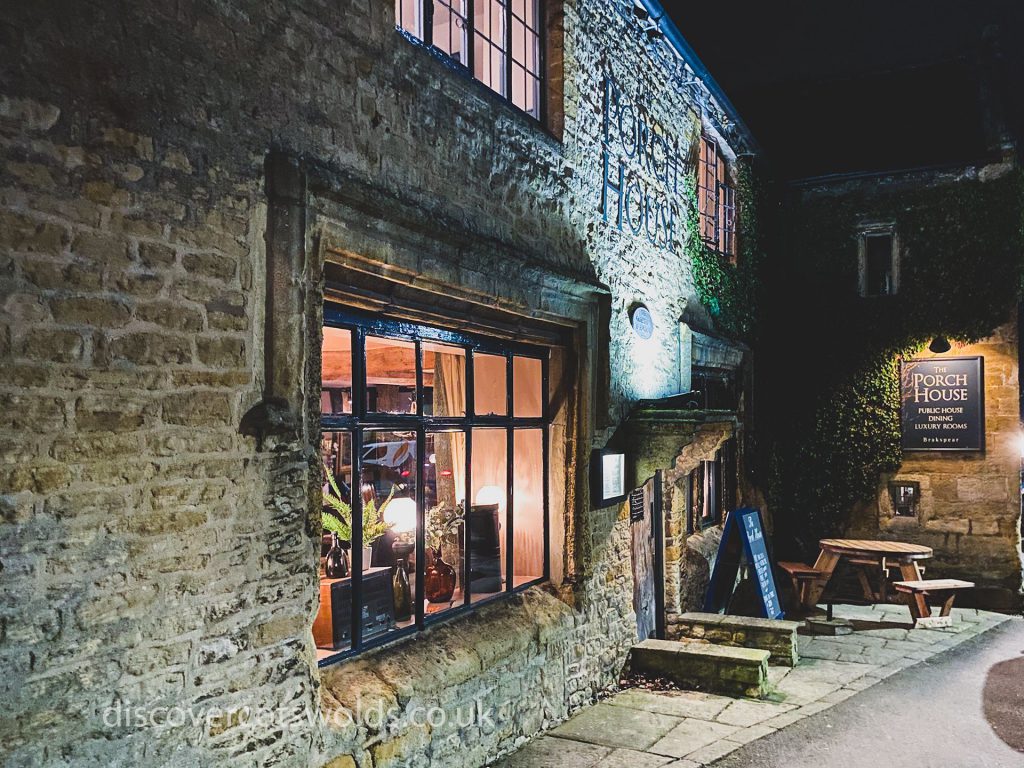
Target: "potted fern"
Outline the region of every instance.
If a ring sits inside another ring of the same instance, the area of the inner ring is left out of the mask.
[[[343,541],[352,542],[352,506],[341,498],[341,493],[331,469],[325,463],[324,468],[329,487],[323,494],[323,499],[330,509],[322,510],[322,524],[324,530],[336,534]],[[395,489],[393,486],[387,498],[378,508],[372,497],[363,504],[362,527],[362,564],[364,572],[369,568],[372,555],[372,544],[389,530],[391,526],[383,520],[384,511],[394,495]]]

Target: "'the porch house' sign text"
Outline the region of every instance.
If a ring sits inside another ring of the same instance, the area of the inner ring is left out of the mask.
[[[601,211],[604,221],[612,223],[620,232],[628,229],[635,236],[643,236],[653,245],[678,252],[682,211],[680,176],[685,172],[678,139],[653,117],[649,101],[642,92],[629,93],[609,72],[604,79],[602,114],[602,153],[603,185],[601,199]]]
[[[983,357],[964,358],[936,358],[903,361],[901,365],[902,447],[904,451],[984,451],[984,384]]]

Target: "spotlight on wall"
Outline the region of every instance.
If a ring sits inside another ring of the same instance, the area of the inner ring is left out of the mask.
[[[941,354],[950,351],[951,347],[950,342],[943,336],[936,336],[929,345],[929,349],[932,353]]]

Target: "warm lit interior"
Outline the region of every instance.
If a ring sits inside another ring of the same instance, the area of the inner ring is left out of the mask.
[[[470,67],[468,25],[472,21],[473,39],[472,75],[495,92],[511,100],[513,104],[534,117],[540,118],[540,23],[537,0],[512,0],[510,6],[501,0],[477,0],[473,5],[473,18],[469,20],[466,0],[433,0],[433,16],[430,39],[433,46],[464,66]],[[396,25],[421,40],[425,40],[423,0],[396,0]]]
[[[544,428],[526,425],[511,427],[508,382],[511,377],[511,417],[537,419],[543,416],[543,362],[537,358],[469,350],[457,344],[364,336],[365,414],[353,413],[353,330],[325,327],[323,345],[322,413],[326,416],[348,416],[376,421],[421,415],[429,419],[504,419],[507,423],[466,426],[429,422],[423,430],[423,456],[417,461],[418,427],[362,429],[360,488],[365,526],[377,526],[364,541],[362,573],[364,603],[362,633],[364,642],[415,625],[417,601],[428,618],[466,604],[467,582],[473,604],[503,594],[509,586],[507,537],[511,518],[513,563],[512,587],[539,580],[544,574]],[[350,589],[351,575],[328,578],[325,565],[334,542],[327,534],[321,550],[321,607],[314,630],[321,659],[350,649],[351,627],[335,628],[337,622],[351,621],[351,603],[330,590]],[[349,516],[353,490],[352,432],[331,427],[322,433],[322,456],[335,481],[325,483],[327,515]],[[423,504],[425,550],[415,551],[419,496]],[[338,536],[350,569],[355,565],[351,546],[346,537]],[[424,595],[417,595],[417,569],[424,570]],[[468,368],[472,365],[473,403],[467,396]],[[417,391],[417,350],[423,389]],[[468,505],[466,501],[467,469],[472,478]],[[337,618],[331,612],[331,603],[343,606]],[[509,506],[509,472],[513,502]]]

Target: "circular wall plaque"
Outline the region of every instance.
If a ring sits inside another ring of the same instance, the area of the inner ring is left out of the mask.
[[[631,324],[634,331],[640,338],[645,340],[649,339],[653,336],[654,328],[654,323],[652,315],[645,306],[640,305],[633,310],[631,316]]]

